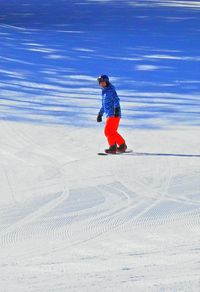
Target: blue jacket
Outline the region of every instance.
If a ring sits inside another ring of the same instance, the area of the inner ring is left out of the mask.
[[[120,118],[121,116],[120,100],[116,92],[115,87],[111,84],[107,85],[109,86],[103,88],[102,91],[102,106],[99,113],[103,116],[104,112],[107,118],[108,117],[114,116],[114,110],[115,108],[119,108],[120,110]]]

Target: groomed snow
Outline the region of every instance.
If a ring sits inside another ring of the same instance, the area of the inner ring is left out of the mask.
[[[200,106],[199,55],[200,8],[199,1],[151,0],[123,0],[54,0],[9,0],[0,2],[0,208],[0,292],[200,292],[200,284]],[[107,145],[103,132],[104,123],[96,124],[96,117],[101,103],[100,90],[95,78],[103,73],[109,75],[120,96],[123,116],[121,121],[120,130],[133,153],[113,156],[97,156]]]
[[[1,163],[0,173],[1,179],[1,214],[0,221],[1,269],[0,286],[4,287],[2,291],[141,291],[199,291],[199,224],[200,156],[198,150],[200,140],[197,129],[187,128],[176,130],[156,131],[122,130],[134,152],[130,154],[104,157],[95,155],[106,145],[101,139],[102,129],[78,128],[63,126],[32,126],[27,124],[1,121],[0,125],[1,147],[0,155]]]

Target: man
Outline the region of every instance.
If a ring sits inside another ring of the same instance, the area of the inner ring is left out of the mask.
[[[109,148],[104,150],[107,153],[115,154],[118,152],[125,152],[127,148],[127,146],[124,139],[117,131],[121,117],[121,113],[120,100],[113,85],[109,82],[109,77],[106,75],[102,75],[97,78],[97,80],[99,84],[102,88],[102,106],[98,114],[97,118],[97,122],[102,122],[102,117],[105,112],[106,118],[106,122],[104,130],[104,133],[107,138],[109,146]]]

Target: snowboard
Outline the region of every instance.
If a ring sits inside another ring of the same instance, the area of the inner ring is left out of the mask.
[[[133,152],[133,150],[129,149],[128,149],[124,152],[110,153],[100,152],[96,154],[104,156],[111,155],[121,155],[128,154]]]

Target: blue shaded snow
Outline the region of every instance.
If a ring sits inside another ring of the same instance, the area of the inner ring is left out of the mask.
[[[0,41],[1,45],[0,54],[0,119],[15,121],[22,121],[36,123],[67,124],[77,126],[96,126],[96,118],[100,105],[100,90],[95,78],[103,72],[109,75],[120,96],[123,110],[123,126],[138,128],[164,128],[176,125],[200,125],[200,82],[199,78],[200,60],[199,46],[200,18],[200,5],[176,6],[180,1],[173,1],[174,7],[167,5],[165,1],[87,1],[79,0],[69,1],[55,0],[49,1],[25,0],[0,1]]]

